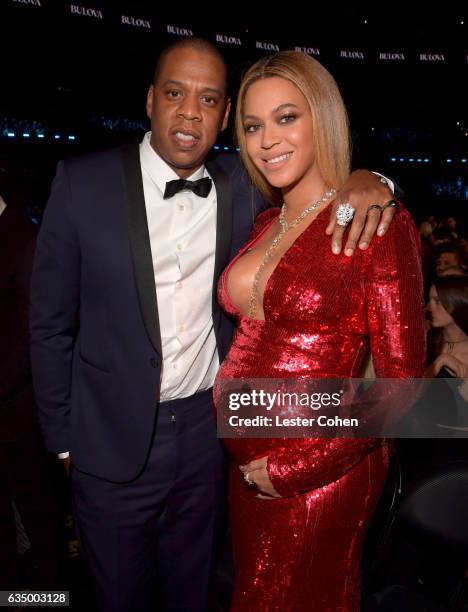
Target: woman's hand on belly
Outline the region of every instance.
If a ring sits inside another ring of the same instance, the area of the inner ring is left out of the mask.
[[[250,484],[254,484],[262,492],[257,497],[261,499],[267,499],[280,498],[281,496],[275,489],[272,484],[268,474],[267,467],[268,456],[252,461],[246,465],[240,466],[238,467],[244,475],[244,479]]]

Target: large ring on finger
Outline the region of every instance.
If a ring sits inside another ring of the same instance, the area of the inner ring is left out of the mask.
[[[374,204],[370,206],[369,207],[367,210],[367,214],[372,210],[376,209],[377,210],[381,213],[383,212],[383,207],[377,204]]]
[[[252,480],[250,479],[249,474],[250,473],[245,473],[244,476],[244,480],[249,484],[247,485],[252,485],[254,484]]]
[[[355,212],[355,208],[349,203],[344,203],[339,205],[336,211],[336,216],[337,224],[343,227],[347,226],[350,221],[351,221],[353,217]]]
[[[394,208],[398,211],[400,207],[397,201],[393,199],[383,205],[382,209],[384,210],[388,208]]]

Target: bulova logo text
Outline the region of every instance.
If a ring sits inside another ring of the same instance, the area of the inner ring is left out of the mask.
[[[36,6],[40,7],[42,6],[40,0],[13,0],[13,2],[28,5]]]
[[[405,60],[405,55],[402,53],[388,53],[380,52],[379,55],[379,59],[382,60]]]
[[[91,17],[99,19],[103,19],[103,15],[100,9],[89,8],[77,5],[72,4],[70,7],[71,13],[74,14]]]
[[[319,56],[321,51],[317,48],[295,46],[295,50],[306,54],[311,55]]]
[[[419,57],[421,61],[445,61],[445,57],[444,54],[436,54],[424,53],[420,53]]]
[[[270,51],[274,51],[279,52],[280,50],[278,45],[271,43],[256,41],[256,48],[259,49]]]
[[[177,26],[168,25],[167,28],[167,32],[173,34],[175,34],[181,36],[186,36],[191,37],[193,36],[193,32],[189,29],[176,27]]]
[[[355,51],[341,50],[340,53],[340,58],[357,59],[364,59],[364,53],[359,51]]]
[[[235,37],[222,35],[220,34],[216,34],[216,42],[233,45],[241,46],[241,41],[239,38]]]
[[[138,27],[146,28],[147,29],[151,29],[151,27],[149,21],[140,18],[136,18],[129,16],[122,15],[121,18],[121,23],[123,24],[130,25]]]

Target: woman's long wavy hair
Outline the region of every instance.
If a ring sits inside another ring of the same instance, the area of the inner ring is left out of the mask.
[[[315,154],[315,160],[326,184],[330,187],[340,188],[347,178],[350,170],[350,139],[348,117],[339,89],[333,77],[318,61],[303,53],[295,51],[285,51],[260,59],[248,70],[241,82],[236,111],[236,136],[242,160],[254,184],[271,203],[276,204],[283,202],[280,190],[271,186],[249,158],[246,148],[246,138],[243,119],[245,96],[251,85],[260,79],[279,77],[289,80],[298,88],[308,102],[313,121],[313,133],[311,133]]]
[[[448,275],[439,277],[433,282],[438,298],[445,309],[451,316],[456,324],[460,327],[465,334],[468,334],[468,276],[450,276]],[[443,343],[443,329],[436,329],[432,331],[430,339],[431,355],[431,360],[435,359],[442,351]]]

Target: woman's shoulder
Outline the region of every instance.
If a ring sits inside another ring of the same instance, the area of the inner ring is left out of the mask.
[[[421,242],[418,230],[410,213],[404,205],[399,202],[399,207],[384,236],[374,236],[368,249],[363,252],[363,260],[369,274],[375,279],[376,277],[389,278],[401,274],[403,269],[412,272],[419,278],[421,274]]]
[[[374,249],[383,248],[389,248],[392,246],[397,249],[402,247],[406,243],[411,242],[420,252],[420,235],[411,214],[402,202],[398,202],[398,208],[384,236],[382,237],[375,236],[371,244]]]

